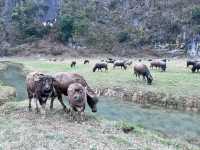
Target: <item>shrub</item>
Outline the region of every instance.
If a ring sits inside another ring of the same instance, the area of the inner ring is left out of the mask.
[[[13,10],[12,15],[12,19],[14,27],[17,32],[17,39],[20,39],[25,42],[25,41],[29,41],[29,39],[36,39],[41,38],[49,32],[49,29],[45,27],[40,23],[37,20],[37,13],[39,9],[39,7],[35,2],[31,1],[28,1],[24,3],[20,5],[19,5]]]
[[[127,32],[120,32],[117,36],[118,42],[121,43],[127,41],[129,39],[130,39],[129,33]]]
[[[192,18],[193,22],[198,23],[196,24],[200,24],[200,7],[196,7],[192,9]]]
[[[74,21],[72,17],[71,16],[63,15],[65,16],[61,16],[59,19],[59,26],[58,24],[59,32],[59,40],[63,42],[68,42],[69,40],[70,37],[71,39],[73,32],[73,27]]]

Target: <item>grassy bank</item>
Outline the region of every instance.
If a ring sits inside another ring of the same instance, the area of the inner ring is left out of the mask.
[[[81,123],[81,124],[71,121],[66,113],[64,113],[60,108],[60,106],[56,101],[54,111],[48,111],[46,118],[42,118],[41,115],[35,113],[35,111],[29,112],[27,110],[27,101],[22,101],[20,102],[10,102],[0,107],[0,130],[0,149],[10,149],[15,150],[22,149],[57,149],[61,150],[70,149],[96,150],[107,149],[133,149],[152,150],[156,149],[163,150],[170,150],[197,149],[197,148],[187,143],[184,143],[178,140],[173,140],[165,138],[161,135],[147,131],[143,128],[122,122],[113,122],[102,119],[98,119],[91,115],[86,115],[86,121]],[[133,130],[127,134],[122,131],[123,128],[129,128],[133,126]]]
[[[83,63],[83,59],[77,59],[77,66],[74,68],[70,68],[70,63],[73,59],[67,59],[61,62],[61,61],[54,62],[50,62],[46,60],[37,60],[31,59],[33,60],[21,58],[19,59],[10,59],[12,61],[24,64],[27,69],[32,70],[36,70],[45,72],[49,73],[66,72],[75,72],[83,75],[92,87],[106,87],[110,88],[115,87],[125,88],[127,89],[138,88],[151,91],[159,92],[170,93],[176,96],[200,96],[200,91],[199,93],[200,85],[200,75],[197,73],[192,74],[190,68],[186,68],[186,60],[172,60],[169,62],[167,62],[167,72],[161,72],[158,70],[151,70],[152,75],[154,79],[153,85],[149,86],[143,81],[135,78],[133,74],[133,66],[129,67],[126,71],[119,69],[113,69],[112,65],[109,65],[109,72],[97,72],[93,73],[92,68],[96,62],[97,62],[101,59],[92,59],[90,64],[84,65]],[[149,66],[149,62],[145,61],[143,62]]]
[[[16,91],[14,87],[9,86],[5,85],[1,80],[0,82],[0,105],[4,104],[6,102],[10,101],[12,98],[13,100],[16,95]],[[7,64],[0,63],[0,71],[2,71],[6,69],[7,69]]]

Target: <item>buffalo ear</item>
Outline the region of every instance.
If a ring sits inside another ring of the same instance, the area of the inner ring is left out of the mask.
[[[51,77],[53,82],[57,82],[57,80],[53,77]]]

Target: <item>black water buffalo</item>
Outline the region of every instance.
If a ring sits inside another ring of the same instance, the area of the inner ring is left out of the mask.
[[[191,70],[192,70],[193,73],[196,72],[197,69],[197,72],[199,72],[200,66],[200,62],[196,62],[193,66]]]
[[[121,67],[122,70],[122,67],[125,71],[127,68],[127,67],[125,63],[125,61],[118,61],[114,62],[113,68],[117,67]]]
[[[84,64],[89,64],[89,60],[84,60]]]
[[[154,67],[159,68],[163,71],[166,71],[166,62],[165,62],[161,60],[153,60],[150,64],[150,68],[152,68],[153,70]]]
[[[161,59],[161,61],[166,62],[167,62],[167,59]]]
[[[139,63],[141,64],[136,64],[134,67],[134,73],[137,79],[138,76],[140,79],[141,74],[143,77],[144,80],[146,77],[147,83],[148,84],[152,84],[153,78],[148,68],[145,64],[143,64]]]
[[[112,58],[109,58],[105,61],[108,63],[114,63],[116,60]]]
[[[199,61],[197,60],[187,60],[186,65],[188,66],[186,67],[193,66],[194,66],[195,63]]]
[[[95,72],[98,68],[98,72],[100,69],[102,72],[102,69],[105,69],[106,72],[108,70],[108,66],[107,63],[102,62],[100,63],[96,63],[94,67],[93,68],[93,72]]]
[[[128,66],[132,65],[133,62],[129,60],[128,59],[125,63],[125,65],[129,65]]]
[[[76,66],[76,61],[72,61],[70,67],[71,65],[71,68]]]
[[[56,62],[58,60],[55,58],[51,58],[50,61]]]
[[[54,79],[54,78],[48,75],[45,75],[41,73],[37,72],[33,72],[29,74],[28,74],[26,78],[27,91],[29,100],[29,109],[30,111],[32,107],[31,104],[32,99],[34,98],[36,103],[36,108],[37,112],[39,111],[38,106],[38,100],[42,108],[44,114],[46,113],[45,108],[47,99],[53,95],[54,91],[53,85]]]
[[[61,103],[64,109],[66,109],[66,105],[64,104],[62,99],[62,95],[68,96],[69,89],[70,85],[74,83],[78,83],[82,85],[86,90],[87,96],[86,95],[87,101],[87,102],[92,111],[93,112],[97,112],[97,108],[96,106],[98,102],[98,99],[95,93],[89,86],[85,80],[81,75],[73,73],[59,73],[55,75],[54,76],[55,80],[54,85],[56,96]],[[51,110],[53,107],[54,98],[52,98],[50,108]]]

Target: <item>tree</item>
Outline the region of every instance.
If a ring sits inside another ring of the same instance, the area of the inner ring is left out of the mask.
[[[194,23],[200,24],[200,7],[195,7],[194,9],[193,7],[192,14],[192,19]]]
[[[73,34],[73,25],[74,21],[72,17],[71,16],[63,15],[65,16],[61,16],[59,19],[59,25],[58,23],[59,32],[59,40],[61,40],[63,42],[68,42],[69,40],[69,38],[71,38]]]
[[[39,8],[39,6],[33,1],[27,1],[17,6],[14,10],[12,14],[12,18],[13,24],[15,28],[18,33],[17,35],[17,39],[20,41],[25,41],[28,39],[34,40],[35,39],[41,38],[48,33],[48,29],[43,26],[37,19],[37,15]]]

